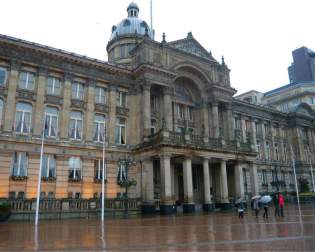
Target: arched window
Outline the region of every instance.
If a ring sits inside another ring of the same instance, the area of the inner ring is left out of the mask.
[[[82,162],[80,158],[78,157],[71,157],[69,160],[69,179],[79,180],[83,177],[81,177],[82,166]]]
[[[0,99],[0,127],[2,124],[2,120],[3,110],[3,106],[4,104],[2,99]]]
[[[46,107],[45,110],[45,125],[46,123],[45,130],[45,136],[50,137],[57,137],[58,131],[58,111],[56,108],[50,107]]]
[[[72,111],[70,114],[69,132],[69,137],[72,139],[80,140],[82,137],[83,118],[82,112],[76,111]]]
[[[123,26],[129,26],[130,25],[130,21],[127,19],[123,22]]]
[[[22,133],[29,133],[30,131],[31,125],[32,109],[32,105],[31,105],[27,103],[17,103],[16,105],[15,122],[14,126],[15,132]]]
[[[105,115],[95,114],[94,121],[94,127],[93,140],[98,142],[102,142],[104,140],[105,124]]]

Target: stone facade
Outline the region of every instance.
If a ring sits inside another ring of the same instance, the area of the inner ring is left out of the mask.
[[[0,35],[0,69],[4,69],[5,77],[0,89],[1,106],[0,157],[0,197],[36,198],[42,128],[48,123],[49,136],[45,140],[45,172],[42,177],[42,196],[59,198],[74,197],[90,198],[101,196],[100,169],[102,157],[102,131],[105,117],[106,133],[106,198],[118,197],[125,190],[116,183],[122,173],[117,164],[120,158],[132,157],[137,163],[130,167],[128,176],[136,180],[137,185],[129,189],[129,197],[141,198],[144,211],[150,211],[159,201],[161,213],[170,213],[174,211],[174,203],[182,204],[185,212],[195,211],[195,204],[203,204],[204,210],[211,210],[216,203],[218,207],[227,208],[231,199],[273,190],[292,191],[292,171],[290,145],[294,148],[298,175],[309,177],[309,153],[314,154],[314,116],[311,110],[305,103],[293,112],[285,113],[233,99],[236,90],[230,86],[229,70],[223,59],[219,64],[189,33],[187,38],[169,43],[165,39],[160,43],[145,35],[134,34],[115,36],[115,41],[110,42],[110,51],[120,46],[119,40],[136,36],[127,60],[108,63],[52,48]]]

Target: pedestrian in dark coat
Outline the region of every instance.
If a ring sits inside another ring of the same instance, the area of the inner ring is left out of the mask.
[[[269,219],[268,218],[268,204],[266,203],[263,204],[264,211],[263,218]]]
[[[238,210],[239,216],[238,214],[239,218],[239,219],[243,219],[244,217],[244,203],[242,202],[241,201],[238,205]]]
[[[273,201],[275,209],[274,215],[276,216],[280,216],[279,213],[279,199],[277,194],[274,194],[273,197]]]
[[[258,217],[260,208],[259,210],[259,203],[258,199],[254,199],[253,202],[253,210],[255,211],[255,215],[257,219]]]

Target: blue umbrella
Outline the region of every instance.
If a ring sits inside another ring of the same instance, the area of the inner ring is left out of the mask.
[[[259,201],[260,202],[264,204],[266,204],[272,201],[272,197],[269,195],[264,195],[266,196],[262,196]]]

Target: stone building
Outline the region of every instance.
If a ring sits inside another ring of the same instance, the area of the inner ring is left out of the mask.
[[[161,43],[153,40],[154,35],[147,23],[138,17],[139,7],[133,3],[128,6],[128,17],[112,28],[112,35],[107,47],[110,62],[105,62],[57,49],[1,35],[0,48],[0,197],[34,198],[36,194],[42,129],[46,120],[46,133],[42,179],[42,197],[64,198],[69,197],[91,198],[100,196],[101,188],[102,147],[104,123],[106,127],[106,198],[115,198],[125,190],[117,184],[117,175],[124,171],[117,165],[120,158],[132,157],[137,163],[130,167],[128,175],[137,181],[137,185],[131,188],[129,197],[141,198],[144,211],[152,211],[158,201],[161,213],[170,213],[174,211],[174,203],[182,204],[185,212],[195,211],[195,205],[203,205],[203,210],[212,210],[214,205],[223,208],[228,207],[231,199],[274,190],[288,191],[293,189],[293,176],[289,146],[293,145],[299,176],[306,176],[309,180],[309,153],[314,153],[314,113],[307,104],[302,104],[293,111],[286,113],[233,99],[236,90],[230,86],[229,69],[223,60],[219,62],[189,33],[185,39],[167,42],[164,35]]]

